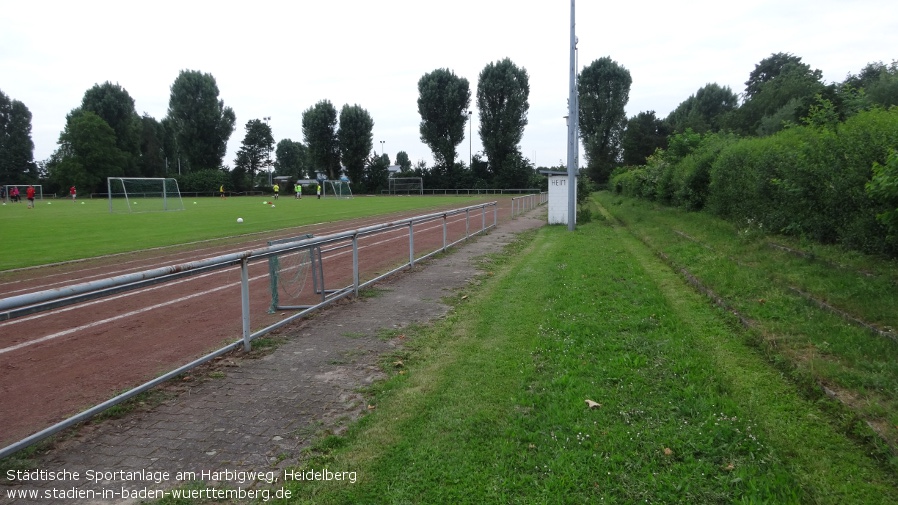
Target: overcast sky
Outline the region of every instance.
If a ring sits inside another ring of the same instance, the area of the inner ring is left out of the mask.
[[[570,1],[456,0],[449,1],[405,0],[258,0],[247,2],[185,0],[145,2],[83,0],[76,1],[0,0],[0,91],[25,104],[33,114],[34,160],[46,160],[56,148],[68,112],[79,105],[86,90],[107,81],[123,86],[135,101],[136,112],[161,120],[166,115],[171,85],[182,69],[197,70],[215,76],[223,102],[238,116],[224,163],[232,166],[249,120],[270,116],[275,139],[302,141],[301,113],[325,98],[339,108],[358,103],[374,118],[374,149],[380,154],[382,143],[393,162],[398,151],[405,150],[413,161],[433,162],[429,148],[420,141],[417,83],[421,75],[445,67],[469,81],[474,109],[478,75],[485,65],[507,57],[530,74],[529,119],[520,150],[538,166],[554,166],[566,159],[566,105],[568,82]],[[581,0],[575,5],[580,68],[607,55],[629,70],[633,79],[627,116],[653,109],[661,119],[702,86],[713,82],[739,93],[756,63],[775,52],[792,53],[823,72],[825,82],[838,82],[872,62],[898,60],[898,4],[895,0],[647,1],[606,2]],[[469,126],[457,150],[460,160],[469,158]],[[473,116],[473,153],[481,151],[476,107]]]

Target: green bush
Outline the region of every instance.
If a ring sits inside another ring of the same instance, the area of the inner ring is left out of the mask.
[[[234,190],[230,186],[231,183],[229,173],[221,170],[210,169],[187,173],[176,176],[179,186],[180,191],[186,193],[217,193],[223,184],[228,191]]]
[[[877,220],[887,228],[888,232],[887,240],[892,247],[898,246],[898,151],[892,150],[885,164],[874,162],[872,179],[866,185],[866,192],[874,202],[883,206],[883,210],[876,215]]]
[[[886,239],[882,223],[876,221],[876,215],[882,213],[882,205],[873,201],[865,190],[875,163],[884,163],[890,150],[898,145],[898,109],[861,112],[835,128],[793,127],[767,138],[742,140],[724,149],[712,165],[709,204],[710,210],[724,217],[736,220],[755,220],[768,230],[802,236],[825,243],[836,242],[868,252],[886,252],[893,248]]]
[[[688,210],[699,210],[704,209],[708,195],[710,182],[711,167],[723,148],[737,141],[735,135],[711,134],[706,136],[699,147],[672,167],[673,203]]]

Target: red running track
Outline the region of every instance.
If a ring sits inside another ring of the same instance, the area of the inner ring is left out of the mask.
[[[0,448],[10,444],[235,341],[242,335],[240,268],[236,266],[0,323]],[[4,297],[48,289],[263,247],[269,239],[290,236],[282,230],[274,233],[105,257],[1,274],[0,291]],[[362,283],[409,261],[408,227],[360,238],[359,268]],[[267,314],[271,303],[267,260],[249,263],[251,331],[271,325],[294,312]],[[324,254],[325,283],[329,290],[352,284],[352,256],[350,248],[338,248]],[[424,214],[422,211],[296,228],[295,237],[309,233],[320,236]],[[443,220],[414,225],[415,258],[443,247]],[[451,243],[466,236],[465,214],[450,217],[447,222],[447,243]],[[296,299],[281,298],[281,305],[312,304],[315,298],[310,277]],[[510,219],[511,206],[509,198],[500,198],[498,212],[499,222]],[[471,234],[481,229],[482,217],[480,211],[471,212],[468,223]],[[486,209],[486,226],[493,224],[493,208]]]

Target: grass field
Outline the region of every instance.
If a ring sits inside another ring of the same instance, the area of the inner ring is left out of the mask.
[[[288,482],[297,503],[898,503],[898,462],[887,430],[877,436],[872,426],[894,430],[898,344],[836,317],[810,302],[788,298],[782,285],[795,282],[823,297],[859,307],[864,297],[895,295],[893,264],[872,258],[848,257],[835,248],[817,247],[813,258],[795,259],[763,244],[770,240],[701,214],[690,214],[602,194],[595,198],[599,218],[571,233],[563,227],[545,227],[483,262],[484,275],[478,289],[454,296],[455,311],[432,327],[409,330],[404,349],[384,360],[392,378],[371,388],[371,413],[340,437],[324,433],[300,469],[355,472],[358,482]],[[687,283],[686,273],[739,311],[724,310]],[[855,401],[838,401],[823,394],[822,382]],[[881,310],[871,306],[868,316],[876,320]]]
[[[185,211],[122,213],[109,213],[107,200],[81,200],[75,203],[65,199],[38,201],[34,209],[27,209],[26,203],[0,205],[0,271],[95,256],[287,228],[418,209],[424,214],[429,209],[449,205],[461,207],[487,201],[486,198],[464,197],[360,197],[348,200],[304,198],[299,201],[286,195],[275,202],[275,208],[262,203],[272,197],[193,198],[184,200]],[[148,208],[152,202],[146,201],[142,204]],[[238,216],[244,219],[243,223],[237,223]],[[138,198],[136,208],[142,208]]]

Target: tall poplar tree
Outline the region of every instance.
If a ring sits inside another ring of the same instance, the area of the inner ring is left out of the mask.
[[[219,90],[213,75],[191,70],[182,70],[172,85],[168,111],[168,117],[171,121],[177,142],[178,157],[186,164],[189,171],[220,168],[227,151],[228,140],[235,129],[236,115],[231,108],[225,106],[223,100],[218,99]]]
[[[510,59],[506,58],[498,62],[489,64],[480,72],[477,93],[477,104],[480,114],[479,132],[491,171],[500,187],[521,187],[525,181],[518,181],[514,169],[518,164],[514,163],[525,128],[528,123],[527,115],[529,108],[529,77],[526,69],[517,67]]]
[[[0,178],[1,184],[33,182],[36,177],[36,166],[33,160],[34,143],[31,136],[32,126],[32,114],[24,103],[9,97],[0,90]]]
[[[357,105],[344,105],[341,111],[337,134],[342,162],[346,168],[348,176],[353,183],[360,184],[363,180],[366,163],[373,147],[373,130],[374,122],[368,111]]]
[[[120,152],[124,154],[122,172],[127,176],[139,176],[138,163],[140,153],[141,120],[135,109],[135,101],[122,86],[107,81],[101,85],[97,84],[86,91],[82,100],[81,110],[93,112],[107,123],[115,133],[117,146]]]
[[[437,69],[421,77],[418,83],[419,96],[418,101],[418,110],[421,117],[420,128],[420,139],[432,150],[435,163],[447,171],[451,170],[455,162],[456,148],[464,138],[467,115],[462,113],[470,107],[471,92],[468,80],[457,76],[449,69]]]
[[[304,138],[308,151],[308,158],[311,165],[311,172],[318,171],[326,174],[329,179],[334,180],[338,178],[341,168],[339,146],[336,129],[337,125],[337,110],[330,101],[325,99],[320,101],[302,113],[302,129]]]
[[[628,70],[608,57],[602,57],[583,69],[578,80],[580,136],[583,142],[588,174],[596,182],[600,184],[607,182],[610,173],[621,160],[621,141],[627,120],[625,107],[628,102],[632,79]]]

